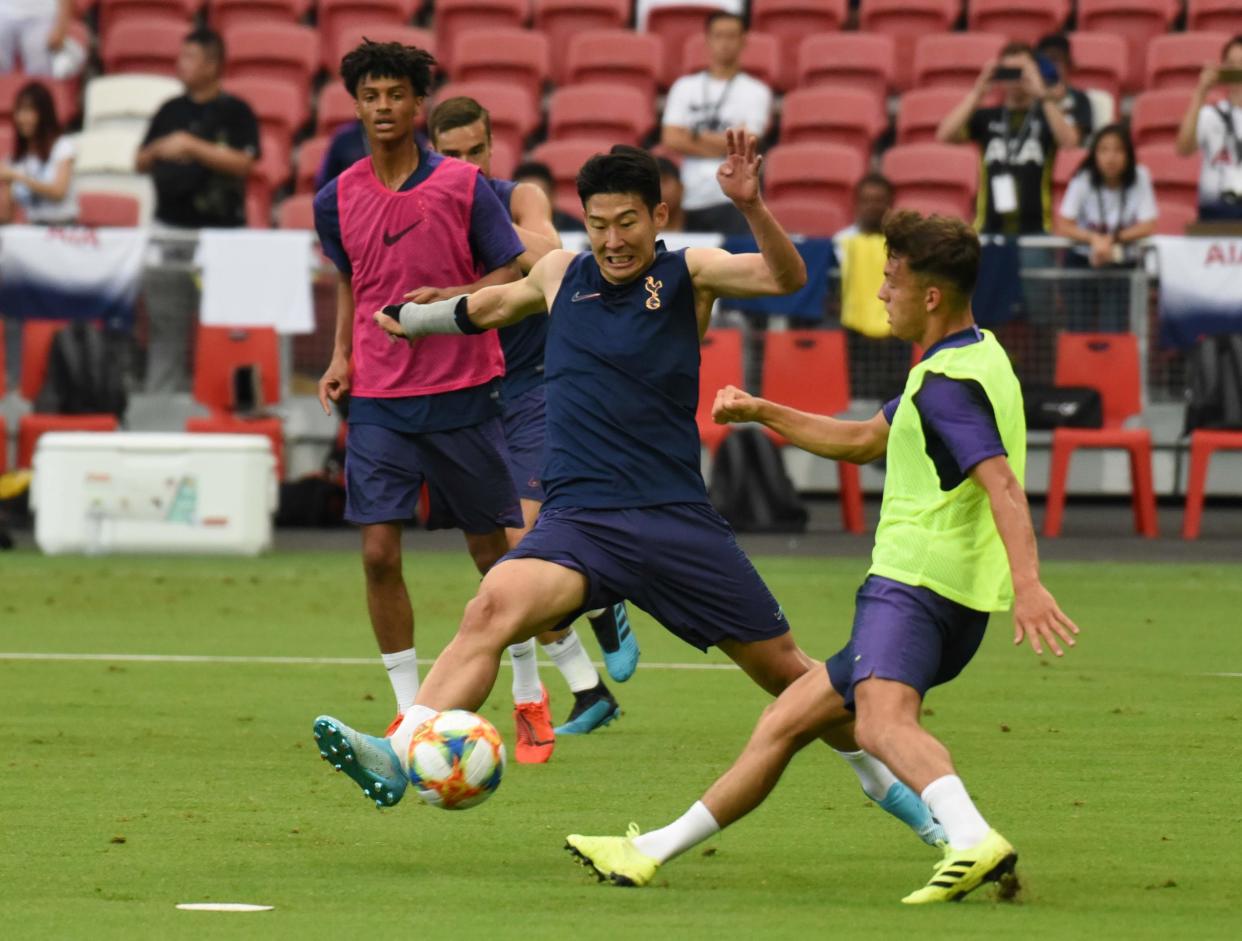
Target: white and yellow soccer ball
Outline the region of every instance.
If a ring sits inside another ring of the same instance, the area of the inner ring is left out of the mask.
[[[407,768],[409,780],[423,801],[433,806],[448,810],[468,809],[485,801],[499,786],[505,766],[505,747],[497,729],[485,718],[465,710],[450,710],[438,714],[416,728],[410,743]]]

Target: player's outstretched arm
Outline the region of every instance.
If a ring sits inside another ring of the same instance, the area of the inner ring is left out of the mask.
[[[1079,629],[1059,607],[1055,599],[1040,581],[1037,545],[1025,493],[1004,456],[999,455],[985,460],[971,469],[969,476],[986,491],[995,523],[1007,553],[1013,580],[1015,598],[1013,615],[1015,630],[1014,640],[1015,646],[1027,638],[1036,654],[1042,654],[1044,642],[1058,658],[1064,653],[1057,639],[1072,647]]]
[[[882,411],[868,421],[847,421],[804,412],[754,396],[732,386],[727,386],[718,392],[713,407],[713,420],[720,424],[755,421],[764,424],[799,448],[826,458],[860,464],[869,463],[885,454],[890,426]]]

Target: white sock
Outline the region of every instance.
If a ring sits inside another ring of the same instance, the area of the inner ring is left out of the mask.
[[[389,737],[389,741],[398,757],[403,769],[408,770],[408,754],[410,745],[414,732],[418,727],[429,719],[437,715],[437,711],[426,706],[412,705],[404,712],[403,719],[395,732]]]
[[[595,619],[606,613],[607,609],[605,608],[598,608],[585,612],[585,616],[589,619]]]
[[[935,780],[924,789],[921,796],[943,828],[953,849],[966,849],[976,846],[987,836],[990,828],[973,803],[958,775],[947,775]]]
[[[582,645],[575,630],[570,630],[566,637],[553,643],[541,645],[548,656],[557,666],[573,692],[581,692],[598,686],[601,681],[599,674]]]
[[[889,768],[879,759],[864,751],[860,750],[853,752],[837,752],[850,766],[859,778],[864,793],[875,802],[883,801],[887,796],[890,788],[897,780]]]
[[[702,801],[697,801],[682,817],[665,827],[633,838],[634,845],[643,854],[655,859],[661,864],[711,837],[720,831],[720,826]]]
[[[542,699],[542,689],[540,681],[536,656],[535,640],[531,638],[510,646],[509,651],[513,668],[512,692],[515,703],[539,703]]]
[[[398,711],[404,713],[414,702],[418,694],[420,683],[416,651],[412,648],[394,653],[382,653],[381,658],[385,667],[396,698]]]

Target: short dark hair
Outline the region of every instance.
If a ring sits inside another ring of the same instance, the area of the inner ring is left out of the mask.
[[[1121,123],[1113,123],[1103,127],[1096,131],[1087,154],[1079,168],[1079,172],[1087,171],[1092,186],[1098,188],[1103,185],[1103,176],[1098,167],[1097,154],[1100,141],[1107,136],[1115,136],[1120,140],[1126,155],[1126,167],[1122,175],[1122,188],[1127,189],[1135,183],[1137,178],[1137,161],[1135,147],[1127,126]]]
[[[857,183],[854,189],[855,196],[865,187],[869,185],[878,186],[884,188],[891,198],[894,192],[894,187],[890,180],[881,173],[877,172],[869,172],[862,177]]]
[[[1221,56],[1222,62],[1227,55],[1230,49],[1236,45],[1242,45],[1242,33],[1240,33],[1235,35],[1226,42],[1221,51]]]
[[[579,196],[584,208],[590,197],[599,194],[633,194],[638,196],[652,213],[661,201],[660,178],[659,167],[654,157],[648,152],[639,148],[626,145],[614,145],[608,154],[595,154],[584,163],[577,176],[576,183]]]
[[[555,178],[547,164],[537,161],[528,161],[518,164],[512,174],[512,179],[516,181],[525,178],[537,178],[546,183],[549,188],[555,189]]]
[[[1039,39],[1035,49],[1038,54],[1047,51],[1054,51],[1063,54],[1067,62],[1072,61],[1071,52],[1071,45],[1065,33],[1051,33]]]
[[[464,96],[457,96],[442,101],[435,107],[428,121],[428,127],[434,142],[443,132],[463,127],[482,121],[487,139],[491,141],[492,131],[489,112],[475,99]]]
[[[1035,58],[1035,50],[1027,43],[1019,41],[1010,41],[1000,51],[998,58],[1002,58],[1015,55],[1024,55],[1034,60]]]
[[[933,214],[928,216],[909,210],[897,210],[884,217],[883,232],[889,257],[905,260],[910,271],[923,277],[946,282],[957,291],[963,301],[968,300],[976,283],[980,260],[980,242],[974,229],[961,219]]]
[[[746,18],[742,14],[730,12],[722,10],[717,10],[708,14],[705,18],[705,32],[710,32],[714,23],[722,19],[729,19],[736,20],[740,25],[743,32],[748,31],[748,24]]]
[[[188,44],[194,44],[200,46],[209,57],[222,67],[225,61],[225,46],[222,36],[214,30],[207,27],[198,27],[193,30],[184,38],[183,43]]]
[[[408,79],[414,93],[417,97],[426,97],[431,86],[432,74],[436,61],[430,53],[416,47],[394,42],[374,42],[364,37],[363,42],[342,58],[340,69],[342,80],[349,93],[356,98],[358,85],[367,78]]]
[[[676,163],[667,157],[663,156],[655,156],[656,163],[660,173],[661,177],[670,176],[680,179],[680,169]]]

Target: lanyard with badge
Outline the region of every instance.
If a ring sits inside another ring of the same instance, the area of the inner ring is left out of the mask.
[[[1114,237],[1123,229],[1126,204],[1126,197],[1128,190],[1124,187],[1120,189],[1119,206],[1115,226],[1109,226],[1103,196],[1103,187],[1095,187],[1095,193],[1099,215],[1099,224],[1104,234],[1108,234]]]
[[[708,90],[710,79],[709,73],[704,72],[703,79],[702,110],[709,116],[701,124],[700,132],[705,131],[713,132],[721,130],[720,123],[720,113],[729,94],[736,75],[736,73],[728,78],[719,96],[714,104],[708,105]]]
[[[1218,104],[1217,110],[1224,123],[1227,138],[1226,147],[1231,159],[1231,165],[1223,168],[1222,200],[1232,203],[1242,201],[1242,143],[1239,139],[1234,122],[1234,108],[1228,100]]]
[[[1019,208],[1016,182],[1012,167],[1029,138],[1033,124],[1035,107],[1028,110],[1015,139],[1010,138],[1011,115],[1007,108],[1002,111],[1003,130],[1003,145],[1005,156],[1005,170],[991,176],[992,207],[1000,216],[1016,212]]]

